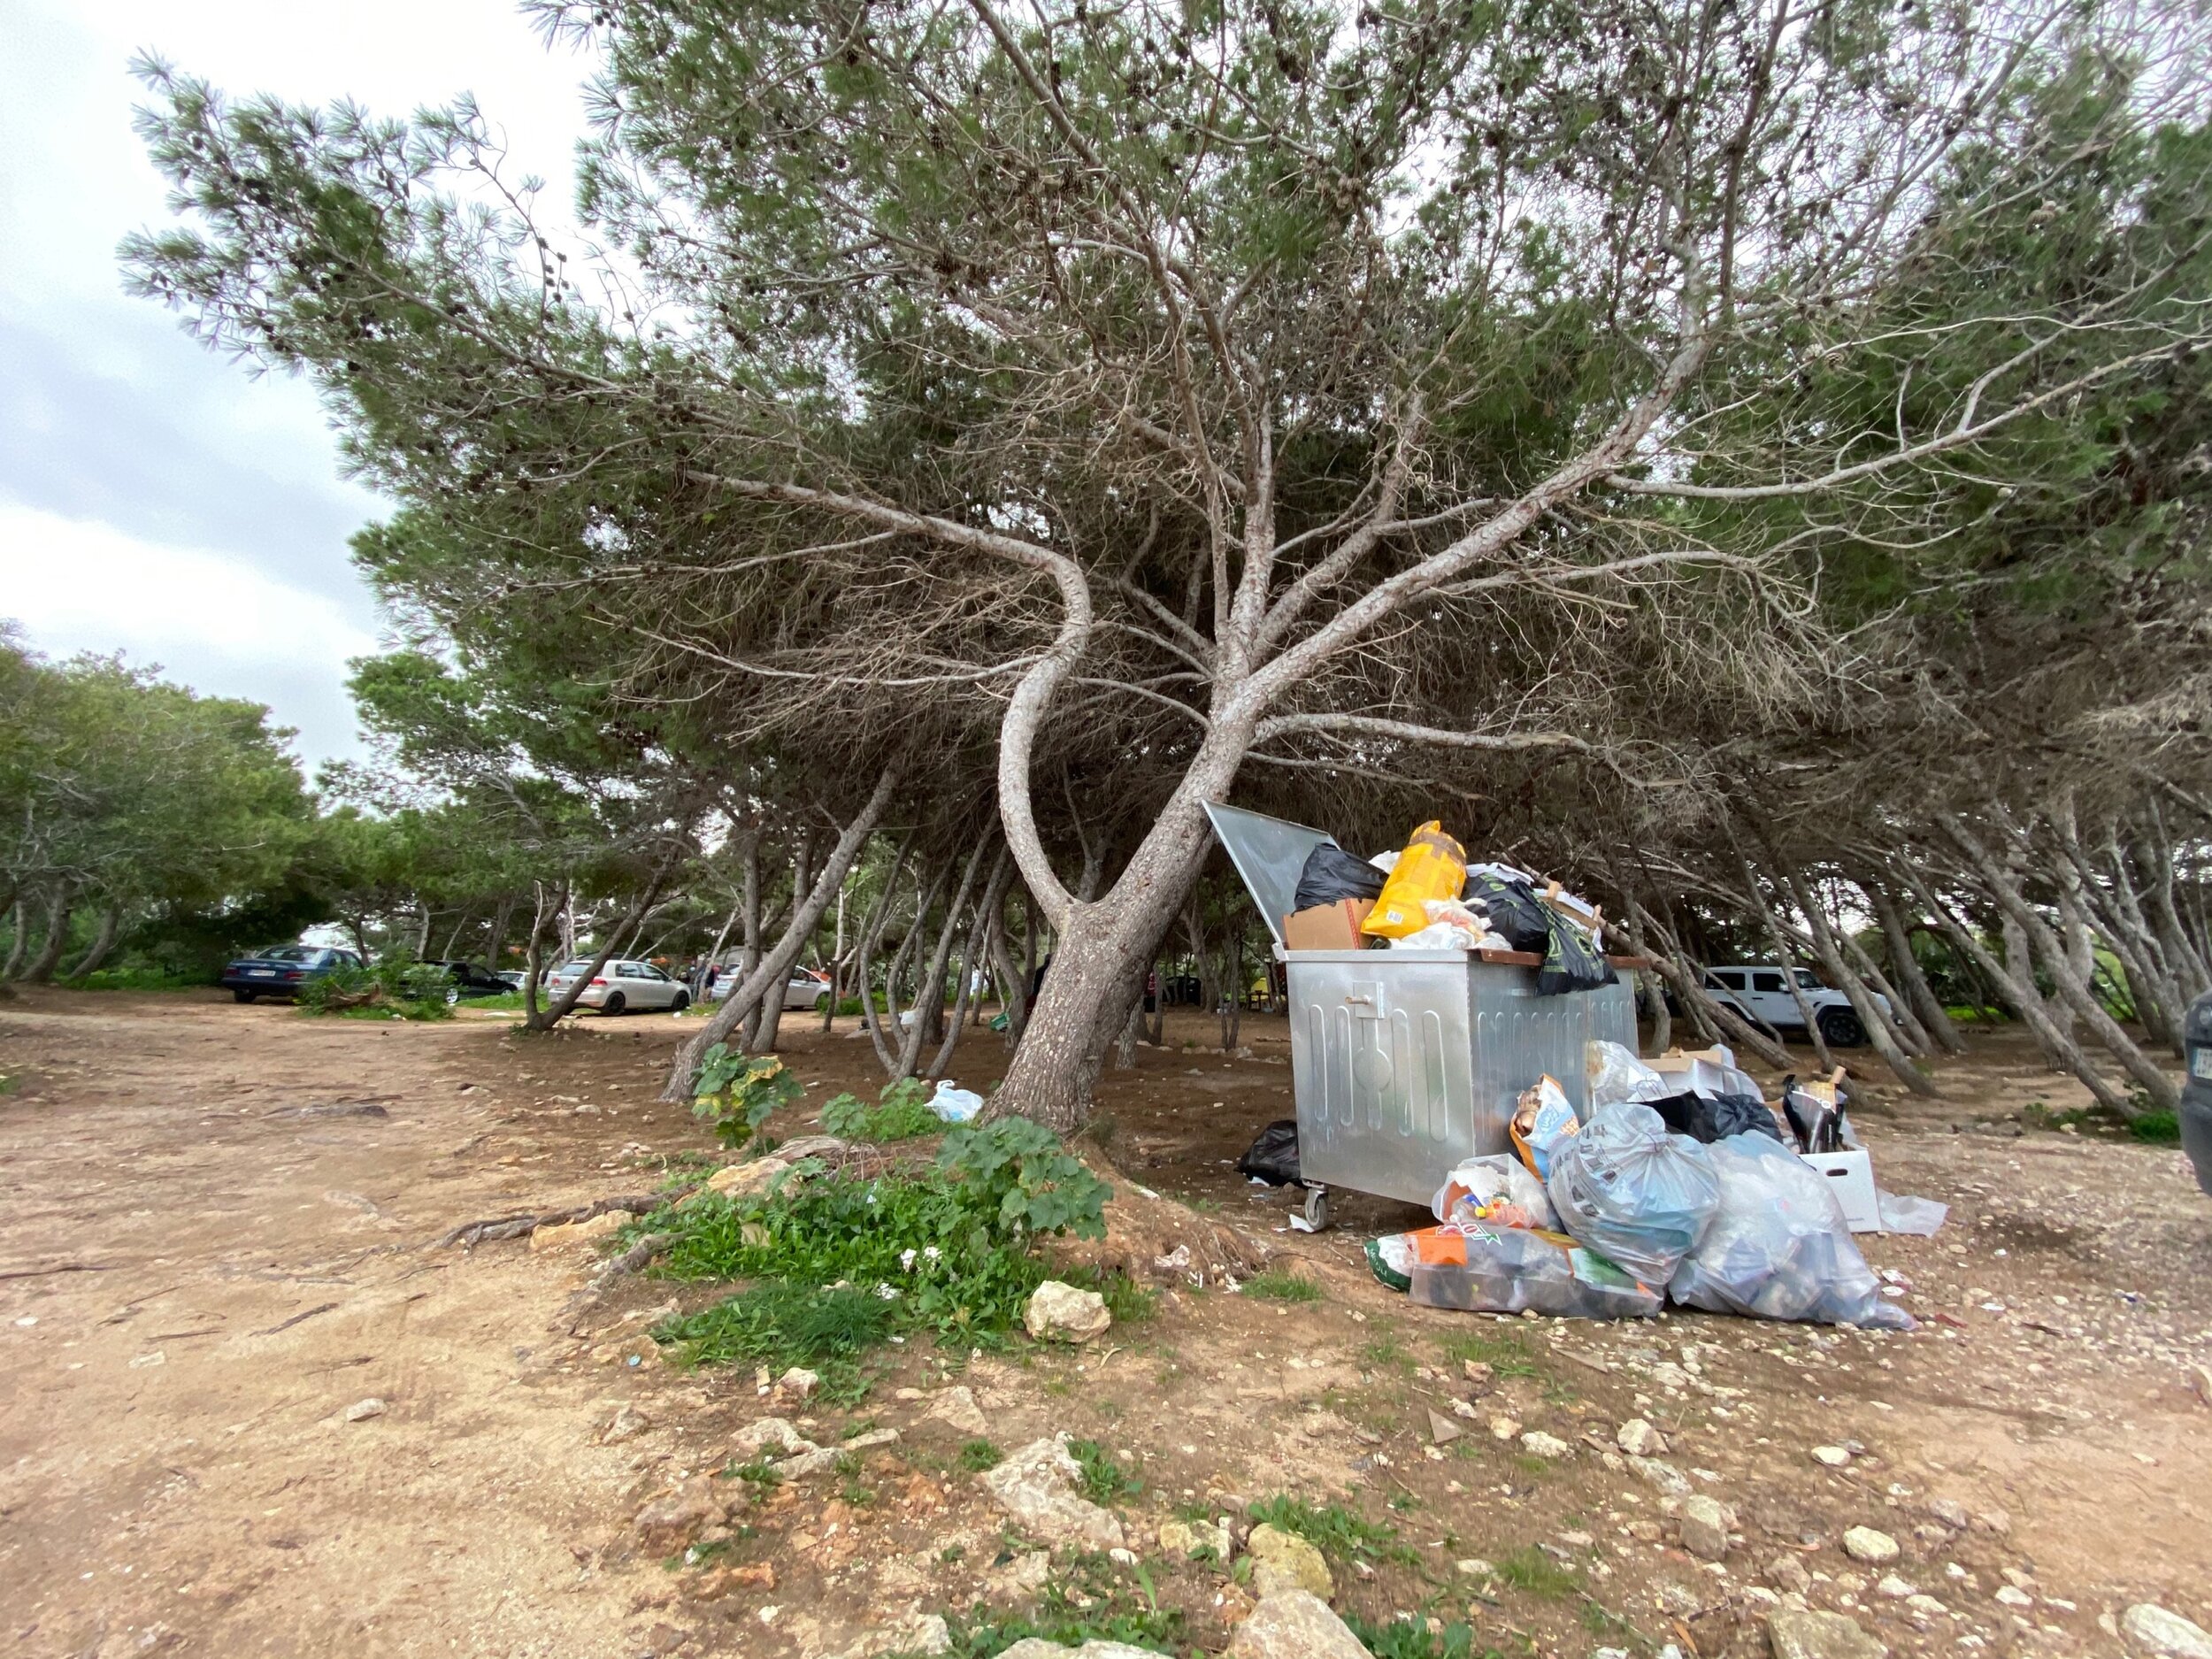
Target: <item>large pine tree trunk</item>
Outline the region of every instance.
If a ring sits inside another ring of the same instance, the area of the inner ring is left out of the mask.
[[[1936,1045],[1955,1056],[1965,1053],[1965,1046],[1946,1009],[1922,972],[1913,950],[1911,934],[1893,896],[1884,883],[1864,880],[1859,885],[1867,895],[1884,935],[1894,981],[1916,1008],[1922,1028]]]
[[[94,937],[86,950],[63,977],[70,979],[79,979],[96,970],[111,951],[119,935],[121,918],[121,905],[111,904],[102,914]]]
[[[49,903],[44,936],[40,947],[22,972],[21,979],[27,984],[46,984],[51,979],[66,943],[72,912],[70,888],[65,884],[57,887]]]
[[[1932,1081],[1920,1071],[1901,1048],[1890,1020],[1845,956],[1816,897],[1792,873],[1784,877],[1794,903],[1805,918],[1811,934],[1811,942],[1823,967],[1845,995],[1878,1052],[1894,1074],[1916,1094],[1933,1097],[1940,1094]]]

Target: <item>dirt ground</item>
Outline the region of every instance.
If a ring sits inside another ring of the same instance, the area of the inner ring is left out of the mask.
[[[729,1463],[732,1437],[771,1408],[754,1374],[673,1370],[642,1334],[658,1313],[716,1294],[646,1278],[587,1297],[588,1250],[437,1244],[457,1223],[646,1191],[714,1146],[687,1112],[652,1101],[678,1021],[634,1016],[524,1041],[497,1016],[426,1026],[321,1019],[211,997],[41,992],[0,1004],[0,1631],[22,1655],[835,1655],[895,1616],[1034,1599],[1034,1574],[959,1461],[968,1433],[939,1415],[944,1386],[971,1386],[1002,1449],[1063,1431],[1107,1445],[1144,1483],[1121,1503],[1139,1567],[1062,1560],[1052,1571],[1074,1601],[1185,1608],[1189,1647],[1218,1649],[1243,1593],[1221,1569],[1162,1559],[1151,1536],[1179,1508],[1223,1513],[1286,1491],[1396,1527],[1405,1558],[1338,1576],[1341,1607],[1475,1621],[1479,1649],[1578,1659],[1601,1647],[1706,1655],[1763,1652],[1760,1615],[1788,1598],[1849,1612],[1896,1652],[2069,1655],[2121,1651],[2109,1620],[2145,1599],[2212,1626],[2212,1408],[2186,1389],[2187,1367],[2212,1363],[2212,1211],[2176,1151],[2024,1126],[2024,1108],[2080,1103],[2012,1033],[1976,1034],[1932,1107],[1869,1087],[1855,1113],[1885,1186],[1953,1206],[1937,1237],[1862,1239],[1922,1328],[1889,1336],[1681,1314],[1616,1325],[1447,1314],[1411,1306],[1367,1274],[1361,1240],[1424,1218],[1401,1207],[1348,1198],[1331,1233],[1289,1232],[1294,1194],[1248,1187],[1229,1165],[1259,1125],[1290,1110],[1284,1025],[1248,1017],[1240,1055],[1208,1051],[1211,1024],[1184,1018],[1102,1087],[1103,1152],[1118,1169],[1114,1250],[1141,1273],[1172,1240],[1234,1278],[1271,1256],[1301,1263],[1325,1294],[1289,1307],[1161,1269],[1155,1315],[1084,1349],[961,1356],[913,1345],[855,1411],[777,1407],[826,1445],[864,1427],[897,1431],[828,1479],[776,1486],[731,1539],[690,1562],[641,1538],[632,1518],[659,1494]],[[1638,1416],[1657,1426],[1683,1479],[1733,1509],[1735,1541],[1720,1563],[1684,1553],[1668,1496],[1611,1451],[1618,1425]],[[810,1091],[786,1134],[835,1088],[878,1082],[866,1043],[794,1016],[786,1048]],[[1001,1043],[981,1032],[964,1041],[956,1075],[985,1085],[1004,1064]],[[1863,1566],[1839,1542],[1857,1525],[1893,1535],[1901,1558]],[[1535,1429],[1569,1444],[1568,1456],[1536,1456],[1514,1436]],[[1435,1444],[1432,1411],[1464,1432]]]

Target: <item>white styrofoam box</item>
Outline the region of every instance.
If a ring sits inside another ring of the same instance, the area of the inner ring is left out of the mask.
[[[1848,1225],[1854,1233],[1880,1232],[1881,1226],[1877,1193],[1871,1171],[1870,1155],[1863,1150],[1827,1154],[1801,1154],[1802,1160],[1829,1179],[1830,1187],[1843,1209]]]

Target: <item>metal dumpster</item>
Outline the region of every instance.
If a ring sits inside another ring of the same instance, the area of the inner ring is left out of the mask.
[[[1292,910],[1298,872],[1316,844],[1337,844],[1325,833],[1235,808],[1209,803],[1208,815],[1274,938],[1276,958],[1286,964],[1301,1173],[1308,1187],[1308,1219],[1325,1225],[1328,1187],[1340,1187],[1425,1205],[1463,1157],[1509,1149],[1508,1124],[1519,1094],[1546,1072],[1558,1081],[1580,1116],[1587,1113],[1584,1045],[1594,1039],[1637,1046],[1633,997],[1617,967],[1614,983],[1594,991],[1537,996],[1534,967],[1507,954],[1394,949],[1286,951],[1281,920]]]

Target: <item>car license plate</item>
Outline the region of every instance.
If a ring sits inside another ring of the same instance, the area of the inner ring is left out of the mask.
[[[2212,1044],[2197,1047],[2193,1053],[2191,1071],[2193,1077],[2200,1079],[2212,1080]]]
[[[250,977],[275,978],[275,971],[267,969],[250,969],[247,971]]]

